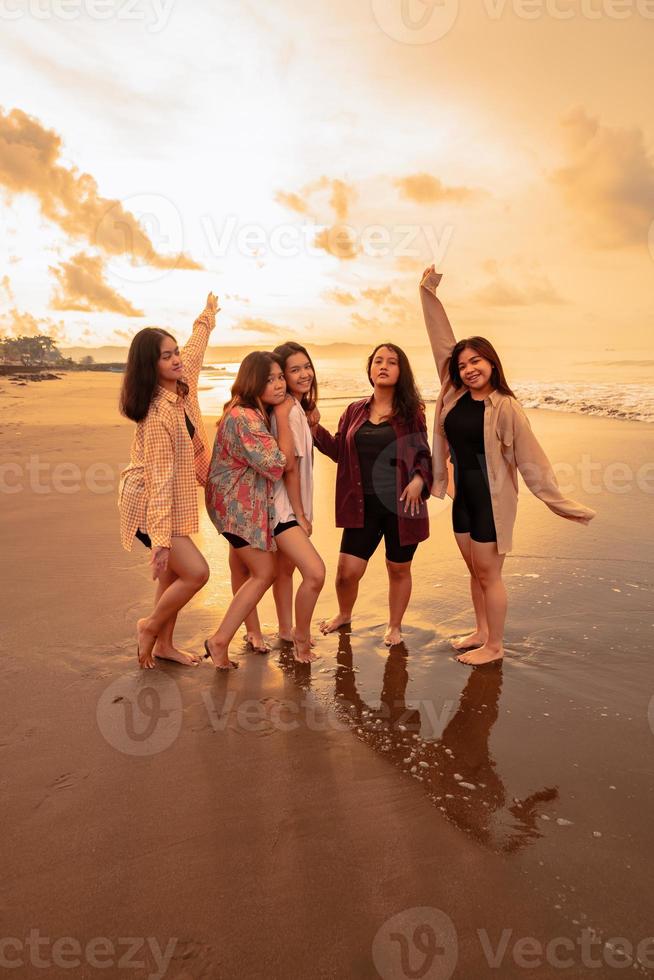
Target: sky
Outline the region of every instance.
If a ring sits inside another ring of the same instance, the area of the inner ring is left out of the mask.
[[[654,233],[653,0],[329,0],[278,0],[271,5],[229,0],[0,0],[0,331],[6,335],[48,332],[63,346],[126,345],[142,326],[161,325],[185,338],[210,289],[218,293],[222,307],[213,342],[268,347],[288,337],[312,343],[374,343],[387,338],[412,348],[426,343],[418,297],[419,274],[433,261],[444,274],[440,294],[458,335],[483,334],[514,358],[559,366],[565,349],[647,357],[653,325]]]

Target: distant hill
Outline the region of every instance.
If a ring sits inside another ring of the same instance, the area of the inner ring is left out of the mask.
[[[309,349],[316,359],[341,359],[364,358],[371,352],[372,346],[367,344],[334,343],[329,345],[311,344]],[[128,348],[124,347],[105,346],[100,348],[77,347],[62,349],[62,354],[66,357],[70,357],[77,361],[86,356],[92,356],[96,362],[105,363],[126,363]],[[221,347],[213,346],[209,348],[205,357],[205,363],[228,361],[240,361],[247,353],[256,348],[252,345],[226,346]],[[406,348],[407,353],[411,356],[424,355],[426,347]]]

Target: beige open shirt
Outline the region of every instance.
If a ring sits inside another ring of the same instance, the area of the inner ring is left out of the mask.
[[[595,516],[595,511],[563,495],[560,490],[550,462],[535,436],[525,413],[515,398],[494,390],[485,400],[484,423],[484,444],[493,514],[496,528],[498,553],[502,554],[511,550],[513,529],[517,511],[519,470],[528,488],[559,516],[585,524]],[[454,493],[449,447],[443,425],[445,417],[467,390],[466,386],[454,387],[449,375],[449,362],[456,339],[442,304],[435,294],[441,274],[429,271],[422,280],[420,291],[425,321],[441,385],[436,407],[433,437],[433,496],[443,498],[446,492],[453,497]]]

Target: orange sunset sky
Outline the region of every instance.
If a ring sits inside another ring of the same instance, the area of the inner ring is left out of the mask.
[[[390,338],[411,347],[425,343],[417,295],[418,273],[433,260],[446,273],[442,293],[458,334],[482,333],[524,357],[560,363],[564,344],[579,350],[618,349],[645,358],[653,327],[654,219],[654,0],[479,0],[348,0],[262,3],[182,0],[0,0],[0,204],[2,215],[0,326],[4,334],[48,332],[65,345],[126,344],[142,325],[163,325],[185,337],[210,288],[220,293],[223,311],[213,342],[270,346],[281,338],[362,343]]]

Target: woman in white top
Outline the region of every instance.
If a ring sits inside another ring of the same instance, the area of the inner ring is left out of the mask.
[[[306,416],[317,404],[317,384],[313,364],[305,348],[295,342],[287,342],[275,348],[274,352],[283,367],[288,392],[296,401],[289,415],[289,423],[295,443],[296,464],[274,486],[274,498],[276,525],[274,531],[278,551],[277,560],[277,573],[273,588],[279,627],[279,638],[293,643],[295,659],[301,662],[315,661],[310,633],[311,621],[317,600],[325,581],[325,566],[310,540],[313,514],[313,441]],[[295,628],[293,628],[293,573],[297,567],[303,579],[295,595]],[[275,419],[271,424],[275,434]]]

